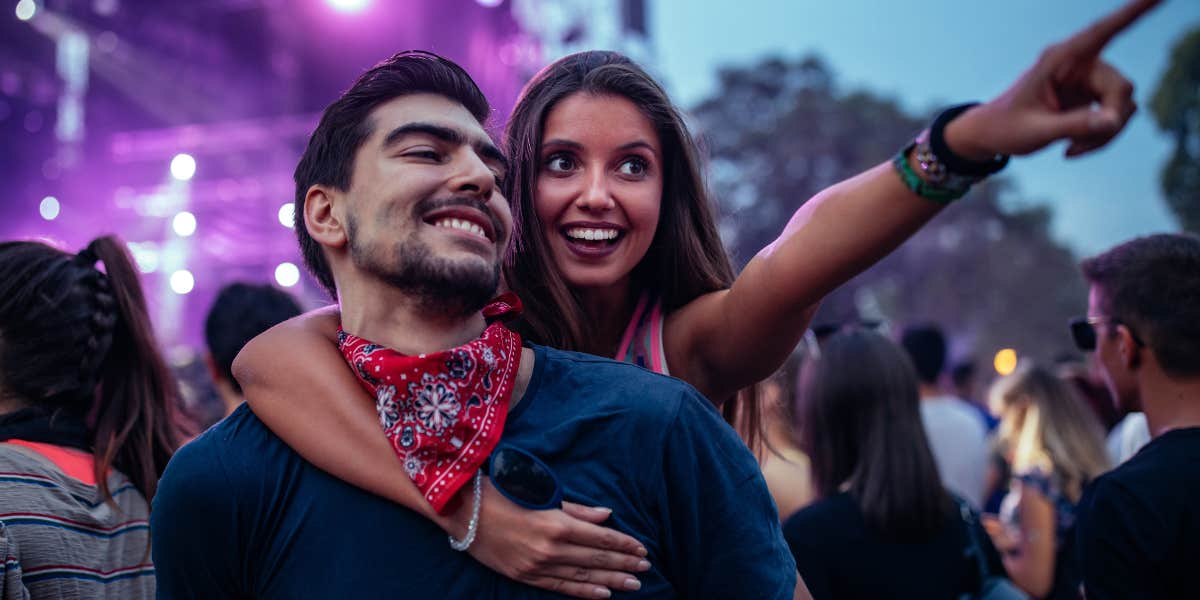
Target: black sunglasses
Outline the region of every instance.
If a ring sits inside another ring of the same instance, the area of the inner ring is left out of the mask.
[[[531,453],[507,444],[500,444],[493,451],[489,459],[488,473],[496,489],[513,502],[528,509],[541,510],[561,507],[562,499],[562,486],[555,473],[543,462]]]
[[[1073,341],[1078,349],[1084,352],[1090,352],[1096,350],[1097,336],[1095,325],[1106,323],[1117,325],[1125,325],[1135,343],[1139,346],[1144,346],[1144,344],[1135,332],[1125,323],[1113,317],[1078,317],[1070,320],[1069,325]]]

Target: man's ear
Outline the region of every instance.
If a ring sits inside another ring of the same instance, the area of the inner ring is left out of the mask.
[[[344,212],[338,202],[344,199],[341,194],[323,185],[313,185],[307,190],[302,218],[310,236],[321,245],[330,248],[342,248],[347,242],[347,236],[344,223],[340,217]]]
[[[1141,353],[1146,349],[1135,341],[1131,332],[1127,326],[1120,324],[1116,329],[1118,340],[1118,345],[1122,360],[1126,367],[1130,369],[1138,368],[1141,362]]]

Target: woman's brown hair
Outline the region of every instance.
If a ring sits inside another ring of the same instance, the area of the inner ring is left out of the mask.
[[[95,476],[105,500],[113,500],[106,480],[112,466],[124,473],[148,501],[153,498],[158,479],[184,437],[177,384],[157,347],[137,272],[123,243],[111,235],[94,240],[76,256],[37,242],[0,242],[0,391],[20,403],[84,420],[95,457]]]
[[[882,335],[865,329],[851,329],[833,335],[820,346],[820,357],[808,360],[802,368],[798,386],[798,416],[803,448],[809,455],[816,496],[823,498],[847,490],[860,507],[867,523],[878,531],[893,538],[907,540],[924,538],[943,526],[953,509],[950,495],[943,488],[920,415],[917,374],[904,350]]]
[[[1013,473],[1024,474],[1039,470],[1053,479],[1071,502],[1077,502],[1088,483],[1110,468],[1108,457],[1104,445],[1104,433],[1096,416],[1073,391],[1069,385],[1046,369],[1034,363],[1025,362],[1012,373],[997,380],[989,390],[989,403],[991,410],[1002,417],[997,436],[1000,446],[1011,455]]]
[[[539,344],[602,355],[609,349],[595,347],[596,324],[588,317],[578,292],[572,290],[556,268],[535,207],[536,182],[541,162],[541,147],[546,116],[560,101],[575,93],[618,96],[632,101],[651,122],[659,138],[663,159],[663,189],[660,221],[648,251],[632,273],[636,286],[656,294],[667,314],[704,294],[731,287],[735,273],[717,231],[715,211],[703,178],[698,148],[683,118],[660,85],[634,62],[617,52],[591,51],[569,55],[547,66],[526,85],[506,127],[506,143],[511,166],[505,192],[512,207],[515,226],[513,247],[505,261],[504,273],[508,286],[520,296],[527,309],[517,327],[525,338]],[[727,421],[737,421],[749,445],[756,449],[761,424],[752,388],[747,388],[721,406]]]

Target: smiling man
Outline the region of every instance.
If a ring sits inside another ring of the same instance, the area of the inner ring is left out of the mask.
[[[500,264],[514,225],[498,186],[506,164],[482,127],[490,109],[462,68],[434,55],[409,51],[371,69],[326,110],[296,171],[298,236],[308,266],[341,303],[339,347],[377,403],[380,424],[431,510],[419,514],[329,476],[286,447],[245,405],[176,454],[159,485],[152,513],[153,549],[161,598],[518,598],[561,597],[493,573],[464,552],[487,522],[478,520],[485,461],[490,457],[490,481],[507,499],[532,508],[552,508],[565,501],[612,508],[609,525],[644,544],[647,565],[614,564],[615,569],[645,570],[627,593],[636,597],[793,598],[797,585],[795,566],[778,527],[778,518],[752,454],[706,400],[684,383],[610,360],[523,344],[516,334],[487,319],[515,311],[516,300],[488,302],[497,292]],[[472,518],[447,542],[440,518],[463,507]]]

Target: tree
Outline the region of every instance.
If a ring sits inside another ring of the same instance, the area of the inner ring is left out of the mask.
[[[1050,209],[1018,199],[1015,186],[1001,177],[977,186],[970,195],[946,210],[889,257],[829,295],[814,321],[819,324],[881,319],[897,324],[934,319],[952,334],[957,354],[987,356],[1005,346],[1049,362],[1071,347],[1064,323],[1086,307],[1086,289],[1071,252],[1050,237]],[[831,70],[817,57],[791,62],[772,57],[751,68],[722,70],[719,91],[692,111],[710,157],[710,182],[721,209],[722,233],[737,264],[743,264],[776,237],[794,210],[822,189],[888,159],[930,121],[930,115],[912,116],[891,100],[863,90],[840,93]]]
[[[1161,172],[1161,185],[1170,207],[1186,230],[1200,232],[1200,27],[1183,37],[1173,49],[1169,66],[1158,86],[1151,101],[1151,110],[1160,128],[1173,136],[1176,148]]]

